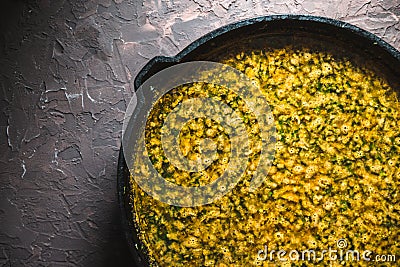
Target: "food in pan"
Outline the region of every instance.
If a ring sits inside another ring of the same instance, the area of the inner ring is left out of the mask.
[[[277,133],[276,153],[272,166],[262,186],[252,193],[245,189],[259,159],[259,130],[256,118],[249,112],[240,96],[226,88],[212,84],[196,83],[176,88],[163,96],[153,109],[146,127],[146,145],[150,158],[159,172],[166,179],[183,186],[195,186],[207,184],[220,176],[229,160],[230,142],[221,125],[207,118],[198,118],[187,123],[180,133],[180,149],[187,158],[196,158],[199,153],[199,139],[212,138],[217,144],[217,159],[205,170],[199,173],[188,173],[175,168],[164,155],[160,140],[160,129],[167,114],[183,100],[203,96],[214,97],[238,111],[250,135],[251,149],[245,174],[234,190],[211,204],[197,207],[176,207],[159,202],[142,191],[133,180],[134,176],[143,174],[139,168],[132,174],[131,181],[136,222],[139,227],[141,239],[154,264],[161,266],[264,266],[342,266],[342,261],[326,258],[313,260],[289,259],[282,261],[268,258],[260,260],[258,252],[266,246],[272,251],[314,250],[318,253],[329,248],[337,249],[337,240],[346,240],[348,249],[361,251],[369,250],[376,254],[400,255],[400,204],[399,200],[400,172],[400,108],[395,91],[382,79],[369,70],[357,67],[345,59],[337,59],[329,54],[304,50],[298,51],[290,48],[239,54],[223,62],[241,71],[259,85],[274,115]],[[346,262],[347,266],[369,266],[370,262],[361,260],[357,262]]]

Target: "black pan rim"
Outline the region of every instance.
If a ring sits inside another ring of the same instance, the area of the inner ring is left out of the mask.
[[[139,88],[144,81],[143,79],[151,68],[154,65],[161,62],[166,62],[177,63],[185,56],[201,45],[211,40],[216,37],[233,30],[246,26],[262,22],[266,22],[283,20],[302,21],[310,21],[334,26],[338,28],[346,29],[359,36],[363,37],[376,44],[388,52],[391,56],[400,61],[400,52],[381,38],[372,33],[349,23],[331,18],[309,15],[293,15],[271,15],[252,18],[243,20],[225,25],[206,34],[194,41],[183,49],[183,50],[174,56],[170,57],[164,56],[157,56],[151,59],[140,71],[134,79],[134,88]]]
[[[263,22],[282,21],[287,20],[300,22],[305,21],[313,22],[332,26],[346,30],[364,39],[374,43],[385,51],[396,60],[400,63],[400,52],[391,45],[379,37],[372,33],[346,22],[330,18],[310,15],[271,15],[247,19],[232,23],[221,27],[206,34],[194,41],[173,57],[157,56],[151,59],[138,73],[134,80],[134,87],[135,91],[139,88],[144,81],[146,76],[155,65],[162,63],[169,63],[176,64],[180,62],[185,56],[189,54],[201,45],[206,43],[217,37],[222,35],[230,31],[246,26]],[[131,202],[127,203],[127,194],[126,190],[129,189],[129,170],[126,164],[122,148],[122,144],[119,153],[117,172],[117,192],[121,215],[121,224],[128,246],[133,258],[134,266],[139,266],[148,265],[148,259],[137,247],[141,245],[138,241],[136,230],[132,221],[132,209]]]

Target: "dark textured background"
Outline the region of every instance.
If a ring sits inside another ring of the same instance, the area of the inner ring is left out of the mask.
[[[398,49],[400,48],[400,0],[340,0],[282,0],[272,1],[244,0],[222,1],[200,0],[146,0],[142,1],[114,0],[71,1],[47,0],[2,0],[0,6],[0,152],[0,266],[129,266],[130,257],[120,229],[119,214],[116,193],[116,165],[124,111],[132,93],[129,82],[149,59],[156,55],[173,55],[200,36],[224,24],[246,18],[262,15],[287,13],[320,15],[340,19],[357,25],[378,35]]]

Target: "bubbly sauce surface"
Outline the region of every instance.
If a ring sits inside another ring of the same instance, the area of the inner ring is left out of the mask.
[[[247,168],[241,180],[233,190],[212,204],[190,208],[181,208],[164,204],[150,197],[139,188],[131,176],[131,183],[134,193],[134,210],[140,230],[140,236],[154,262],[162,266],[277,266],[342,266],[339,261],[330,261],[326,258],[319,262],[295,260],[283,262],[258,259],[257,254],[266,244],[270,250],[299,251],[309,249],[317,251],[337,248],[336,240],[347,239],[347,249],[370,250],[377,254],[389,254],[400,255],[400,204],[399,199],[400,169],[400,129],[399,116],[400,108],[396,93],[386,82],[368,70],[355,67],[350,61],[334,59],[330,54],[282,49],[241,54],[224,62],[244,73],[258,84],[266,98],[274,116],[277,135],[275,158],[263,185],[253,193],[247,191],[248,183],[259,160],[260,148],[260,132],[256,118],[246,107],[245,101],[227,88],[210,84],[191,84],[174,89],[160,99],[153,109],[146,127],[146,146],[154,166],[165,179],[183,186],[196,186],[208,184],[219,177],[229,162],[231,143],[222,126],[213,120],[205,118],[193,119],[181,129],[179,148],[185,157],[194,160],[201,155],[200,139],[209,138],[214,141],[217,152],[215,161],[206,170],[195,173],[188,173],[173,166],[163,153],[160,138],[163,119],[183,100],[201,96],[213,97],[239,112],[250,138],[250,148]],[[347,262],[345,266],[369,266],[367,261]],[[139,171],[131,175],[144,175]]]

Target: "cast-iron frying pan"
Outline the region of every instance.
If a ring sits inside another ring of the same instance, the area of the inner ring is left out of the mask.
[[[246,20],[227,25],[209,33],[189,45],[174,57],[168,57],[158,56],[149,61],[136,77],[134,81],[135,91],[150,77],[161,70],[176,64],[184,62],[200,60],[219,62],[224,59],[242,52],[264,49],[282,48],[288,46],[294,49],[308,48],[313,51],[327,52],[338,58],[347,58],[357,66],[365,66],[387,81],[399,94],[400,86],[400,52],[378,37],[353,25],[332,19],[312,16],[290,15],[277,15],[260,17]],[[129,170],[126,164],[121,146],[118,164],[118,195],[122,217],[122,226],[136,266],[149,266],[149,260],[145,247],[139,239],[138,232],[138,227],[134,221],[132,194],[129,182]]]

